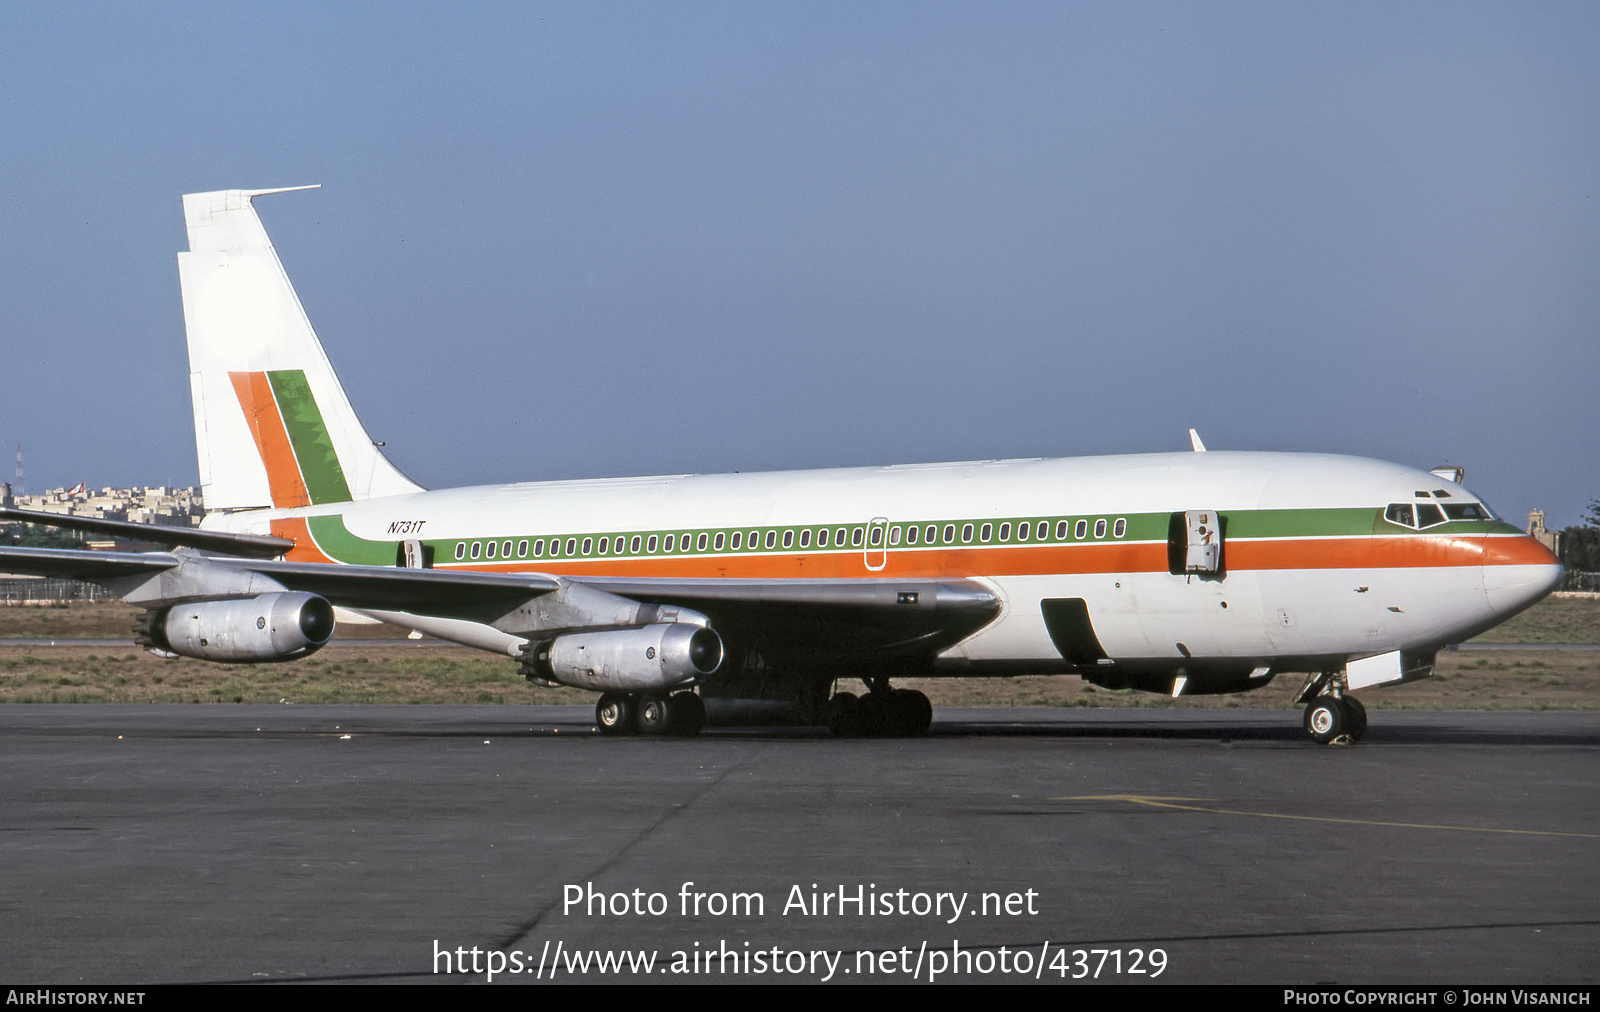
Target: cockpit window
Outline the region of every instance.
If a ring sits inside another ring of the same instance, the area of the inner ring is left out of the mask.
[[[1385,509],[1385,519],[1391,523],[1415,529],[1425,529],[1451,521],[1490,520],[1494,519],[1492,512],[1481,503],[1465,502],[1444,503],[1422,502],[1417,504],[1403,503],[1392,503]]]
[[[1415,528],[1415,516],[1413,506],[1408,503],[1396,503],[1388,506],[1385,512],[1385,519],[1392,523],[1411,528]]]
[[[1488,520],[1492,518],[1487,510],[1477,503],[1452,503],[1442,506],[1446,515],[1450,520]]]
[[[1443,512],[1439,506],[1433,503],[1418,503],[1416,509],[1419,528],[1425,529],[1446,522]]]

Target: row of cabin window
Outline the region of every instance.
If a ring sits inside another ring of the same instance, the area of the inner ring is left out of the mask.
[[[756,550],[763,546],[762,531],[751,530],[747,540],[743,531],[710,534],[703,532],[696,536],[691,533],[643,536],[634,534],[630,540],[624,535],[600,537],[566,538],[564,546],[560,538],[550,538],[549,553],[551,558],[614,554],[653,554],[660,550],[667,553],[694,550],[723,552],[724,548]],[[455,553],[456,560],[512,558],[513,541],[500,542],[458,542]],[[864,528],[841,528],[831,538],[837,545],[862,546]],[[768,529],[765,533],[764,546],[769,549],[776,548],[780,538],[780,531]],[[543,538],[531,541],[532,558],[544,558],[546,543]],[[516,542],[515,558],[528,558],[530,551],[530,541],[523,539]],[[830,530],[823,529],[816,532],[816,547],[826,547],[830,544]],[[795,546],[796,531],[781,531],[782,546],[787,549]],[[812,546],[812,530],[799,531],[799,545],[804,549]]]
[[[978,527],[970,523],[961,526],[960,543],[967,544],[973,541],[975,532],[979,542],[988,544],[992,540],[1021,542],[1050,540],[1050,521],[1041,521],[1036,524],[1023,520],[1014,527],[1009,521],[999,524],[997,533],[993,523],[985,523]],[[920,542],[930,545],[956,543],[956,524],[945,524],[941,532],[937,524],[930,524],[923,528],[907,525],[902,539],[902,528],[897,526],[889,528],[889,545],[894,546],[902,544],[914,545]],[[1090,521],[1081,519],[1070,525],[1073,539],[1082,540],[1089,536]],[[1126,534],[1126,518],[1117,518],[1109,527],[1113,537],[1122,539]],[[1098,540],[1107,536],[1108,518],[1094,520],[1093,535]],[[1067,540],[1070,522],[1064,520],[1055,524],[1055,540]],[[872,545],[877,546],[879,530],[875,528]]]
[[[747,540],[743,531],[717,533],[650,535],[616,536],[614,546],[611,536],[574,538],[550,538],[549,546],[551,558],[597,554],[631,554],[681,551],[696,550],[753,550],[777,548],[780,538],[784,549],[795,548],[796,531],[767,529],[763,538],[761,530],[750,530]],[[524,539],[513,541],[457,542],[455,559],[528,558],[544,558],[546,543],[543,538],[531,541]],[[889,528],[889,545],[939,544],[940,529],[936,524],[928,524],[925,529],[914,526]],[[1049,521],[1040,521],[1036,528],[1026,520],[1014,526],[1009,522],[999,524],[998,541],[1050,540]],[[816,530],[814,546],[862,547],[866,529],[858,527]],[[985,522],[979,529],[969,522],[961,527],[960,543],[972,543],[975,531],[982,544],[994,540],[995,524]],[[798,546],[803,549],[812,548],[813,534],[811,528],[798,531]],[[1089,521],[1079,519],[1072,529],[1074,537],[1080,541],[1088,536]],[[956,544],[956,524],[946,524],[942,530],[944,544]],[[884,528],[873,527],[867,539],[872,547],[882,546]],[[1123,538],[1126,532],[1126,518],[1117,518],[1111,528],[1113,538]],[[1094,521],[1094,538],[1106,537],[1108,520],[1103,518]],[[1070,522],[1060,520],[1056,525],[1056,540],[1066,540]]]

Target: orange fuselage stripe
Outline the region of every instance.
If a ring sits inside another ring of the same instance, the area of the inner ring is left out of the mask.
[[[295,547],[286,554],[285,558],[291,561],[301,562],[336,563],[336,561],[322,552],[310,534],[308,522],[302,518],[287,518],[270,521],[270,533],[274,536],[295,541]]]
[[[537,571],[546,573],[644,578],[816,579],[821,578],[951,578],[994,576],[1158,573],[1167,571],[1167,545],[1159,543],[1095,543],[1058,545],[993,546],[965,549],[892,548],[883,570],[867,570],[862,552],[726,555],[657,558],[477,560],[463,564],[441,559],[441,567],[493,572]],[[1364,537],[1267,541],[1235,540],[1227,544],[1224,559],[1226,571],[1472,567],[1491,565],[1553,565],[1558,561],[1538,543],[1524,537]],[[317,546],[304,519],[274,520],[271,533],[298,542],[289,558],[311,562],[336,562]]]
[[[267,374],[263,372],[231,372],[230,377],[267,473],[273,507],[294,507],[310,505],[311,501],[301,474]]]
[[[1230,541],[1223,550],[1226,568],[1253,569],[1312,569],[1425,568],[1488,565],[1549,565],[1558,562],[1543,546],[1527,537],[1379,537],[1294,541]]]

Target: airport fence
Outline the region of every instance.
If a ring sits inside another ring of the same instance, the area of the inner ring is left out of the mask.
[[[1600,572],[1591,572],[1569,569],[1561,586],[1561,591],[1592,592],[1600,591]]]
[[[91,602],[112,599],[113,595],[97,584],[75,580],[55,578],[0,578],[0,606],[42,605],[75,602]]]

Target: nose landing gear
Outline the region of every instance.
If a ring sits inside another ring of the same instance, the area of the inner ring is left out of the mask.
[[[1352,744],[1364,735],[1368,724],[1365,707],[1354,697],[1347,693],[1342,672],[1328,672],[1311,678],[1295,702],[1306,702],[1303,726],[1312,739],[1321,744],[1336,745]]]

